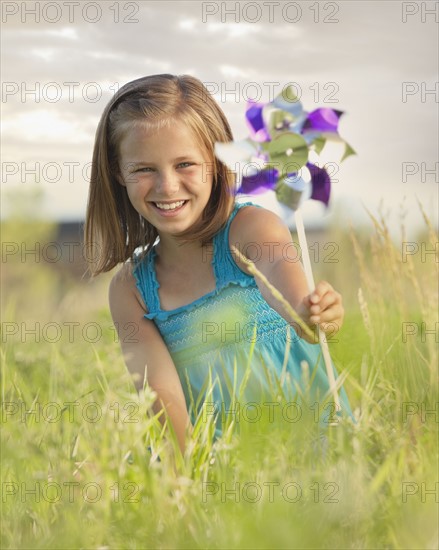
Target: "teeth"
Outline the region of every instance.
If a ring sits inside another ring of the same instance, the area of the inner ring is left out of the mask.
[[[156,206],[161,209],[166,210],[172,210],[181,207],[184,203],[185,201],[183,200],[181,201],[180,201],[172,203],[155,203]]]

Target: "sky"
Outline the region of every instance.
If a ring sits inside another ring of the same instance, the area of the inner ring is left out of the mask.
[[[96,128],[103,109],[118,87],[133,79],[156,73],[191,74],[203,81],[219,103],[230,122],[236,139],[244,139],[248,134],[244,118],[247,99],[270,100],[293,82],[306,111],[326,106],[344,111],[339,127],[340,135],[353,146],[357,153],[338,166],[337,150],[326,150],[321,161],[334,161],[337,168],[329,209],[311,199],[302,206],[307,225],[323,225],[333,222],[356,225],[369,224],[366,209],[375,215],[383,211],[392,230],[399,228],[401,211],[405,211],[407,228],[415,233],[422,222],[418,199],[436,226],[438,218],[438,109],[439,105],[438,42],[439,3],[435,2],[363,1],[313,2],[224,2],[148,1],[55,2],[2,2],[2,184],[2,219],[7,218],[20,204],[31,215],[47,219],[84,220],[87,197],[89,171]],[[260,203],[277,210],[272,195],[265,195]],[[41,201],[35,197],[35,186],[43,192]]]

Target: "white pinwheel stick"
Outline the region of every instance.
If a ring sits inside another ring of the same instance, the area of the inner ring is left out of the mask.
[[[309,292],[312,293],[315,289],[315,285],[305,231],[302,214],[300,208],[300,201],[303,190],[303,180],[300,178],[285,178],[284,182],[292,191],[291,196],[292,202],[291,207],[294,211],[294,216],[300,247],[302,254],[302,259],[304,270]],[[339,397],[337,390],[335,378],[329,349],[325,333],[317,327],[319,342],[326,368],[329,384],[330,391],[333,396],[337,412],[341,409]]]

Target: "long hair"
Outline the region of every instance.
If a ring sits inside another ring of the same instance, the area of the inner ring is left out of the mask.
[[[178,76],[166,74],[143,77],[125,84],[114,96],[105,108],[96,131],[85,226],[85,248],[97,251],[89,261],[89,269],[93,276],[108,271],[132,257],[136,248],[141,247],[146,251],[153,245],[158,235],[156,229],[135,210],[130,201],[125,187],[120,184],[120,142],[133,125],[140,122],[153,128],[178,120],[188,124],[200,144],[212,161],[213,182],[211,195],[200,220],[192,227],[177,236],[184,241],[200,240],[202,244],[208,243],[228,219],[234,200],[234,174],[214,156],[214,142],[228,142],[233,140],[232,132],[224,113],[199,79],[186,75]]]

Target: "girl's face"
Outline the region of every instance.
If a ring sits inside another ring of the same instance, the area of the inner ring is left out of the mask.
[[[156,228],[160,237],[171,236],[187,229],[199,220],[210,198],[213,181],[213,164],[207,153],[199,145],[191,129],[181,121],[176,120],[168,126],[153,130],[141,125],[132,126],[121,141],[119,162],[122,178],[122,185],[126,186],[129,199],[136,211]]]

